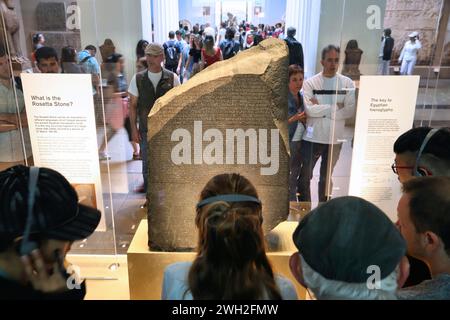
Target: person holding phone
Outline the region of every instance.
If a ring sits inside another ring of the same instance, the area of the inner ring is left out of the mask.
[[[98,210],[79,204],[76,192],[70,184],[62,175],[55,171],[47,168],[27,167],[19,165],[0,172],[0,240],[0,300],[82,300],[86,293],[85,282],[79,282],[76,275],[69,272],[75,269],[66,261],[65,257],[74,241],[85,239],[94,232],[100,220],[101,215]]]
[[[297,190],[298,182],[301,166],[300,148],[306,122],[306,114],[305,114],[303,97],[300,91],[302,89],[304,77],[304,72],[302,68],[297,65],[290,65],[288,70],[289,74],[288,108],[289,139],[290,143],[290,164],[289,187],[289,201],[297,201]]]

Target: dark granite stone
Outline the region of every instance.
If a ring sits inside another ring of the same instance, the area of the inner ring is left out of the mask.
[[[259,46],[241,53],[235,57],[207,68],[180,87],[174,88],[156,102],[149,117],[149,130],[147,139],[149,147],[149,181],[148,200],[149,246],[151,250],[174,251],[183,251],[192,250],[197,244],[197,230],[195,224],[195,207],[202,189],[213,176],[224,173],[239,173],[248,178],[255,186],[263,205],[263,229],[267,233],[287,218],[289,212],[288,193],[288,160],[287,105],[288,85],[287,81],[288,53],[285,43],[277,39],[263,41]],[[202,121],[201,137],[208,129],[215,129],[223,135],[223,146],[215,149],[223,151],[223,164],[208,164],[216,154],[206,151],[211,142],[204,141],[202,146],[193,144],[195,121]],[[181,141],[172,141],[172,135],[176,129],[186,129],[191,135],[191,156],[192,164],[179,164],[173,161],[173,150]],[[234,131],[238,129],[254,131],[258,141],[251,149],[248,137],[242,149],[246,161],[237,161],[239,145],[234,140],[235,152],[227,152],[226,139],[228,129]],[[266,132],[268,143],[263,143],[267,148],[268,154],[277,155],[279,168],[269,175],[261,169],[271,167],[261,161],[259,142],[266,140],[261,132]],[[272,130],[276,133],[279,143],[277,147],[272,148]],[[195,152],[204,154],[199,164],[194,164]],[[227,161],[229,155],[234,156],[234,161]]]
[[[66,10],[65,3],[49,2],[40,2],[36,9],[37,29],[44,31],[66,31]]]

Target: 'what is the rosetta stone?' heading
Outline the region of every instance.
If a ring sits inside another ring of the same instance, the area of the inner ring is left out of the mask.
[[[74,103],[72,101],[66,102],[67,101],[62,101],[61,97],[57,96],[31,96],[32,102],[32,106],[39,107],[72,107]]]

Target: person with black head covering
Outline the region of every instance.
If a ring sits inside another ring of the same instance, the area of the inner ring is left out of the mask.
[[[396,293],[408,276],[408,264],[405,257],[406,251],[406,243],[399,231],[388,217],[376,206],[361,198],[347,196],[334,199],[316,208],[301,220],[293,235],[293,240],[299,252],[294,253],[290,259],[290,267],[293,274],[300,284],[310,290],[317,299],[354,299],[375,300],[396,299]]]
[[[78,283],[75,276],[68,274],[69,265],[65,258],[74,241],[85,239],[93,233],[99,223],[101,215],[98,210],[79,204],[76,192],[70,184],[62,175],[55,171],[47,168],[27,167],[19,165],[0,172],[0,299],[15,299],[28,300],[47,299],[79,300],[83,299],[86,293],[85,282]]]
[[[287,37],[283,40],[285,40],[289,50],[289,65],[295,64],[299,66],[303,69],[304,69],[304,59],[303,48],[300,42],[296,40],[295,36],[296,34],[296,29],[293,27],[289,27],[287,30]]]

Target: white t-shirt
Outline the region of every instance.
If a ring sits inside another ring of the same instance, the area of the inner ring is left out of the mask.
[[[154,87],[156,91],[157,86],[162,77],[162,71],[158,73],[153,73],[149,71],[148,72],[148,76]],[[130,94],[136,97],[139,97],[139,93],[136,81],[136,74],[135,74],[132,79],[129,86],[128,91]],[[177,75],[175,74],[174,76],[173,87],[180,85],[180,81]]]

